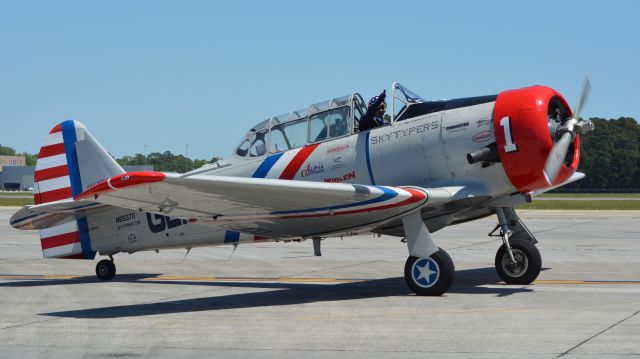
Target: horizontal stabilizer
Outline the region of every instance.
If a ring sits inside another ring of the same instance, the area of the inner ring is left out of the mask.
[[[37,205],[23,207],[10,218],[10,225],[15,228],[20,229],[31,230],[48,228],[77,219],[85,217],[90,214],[96,213],[101,210],[105,210],[111,206],[89,201],[75,201],[70,199]]]

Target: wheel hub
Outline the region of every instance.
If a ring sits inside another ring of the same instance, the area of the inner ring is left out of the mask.
[[[528,267],[528,260],[526,254],[521,250],[513,247],[512,251],[515,261],[515,263],[512,262],[510,257],[505,254],[502,259],[502,268],[504,269],[505,273],[512,277],[519,277],[523,275],[527,271]]]
[[[421,258],[414,262],[411,270],[412,278],[415,284],[423,288],[427,288],[431,287],[437,283],[440,275],[440,269],[438,263],[434,260],[430,258],[426,259],[425,258]]]
[[[105,276],[108,274],[108,269],[106,265],[101,265],[98,269],[100,275]]]

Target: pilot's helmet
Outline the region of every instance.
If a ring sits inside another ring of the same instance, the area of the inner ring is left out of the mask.
[[[370,107],[372,106],[378,101],[379,97],[380,96],[375,96],[371,98],[368,105]],[[376,110],[386,110],[386,104],[387,103],[383,102],[378,106],[381,107]]]
[[[373,106],[377,100],[378,100],[379,96],[373,96],[370,100],[368,104],[368,106]]]

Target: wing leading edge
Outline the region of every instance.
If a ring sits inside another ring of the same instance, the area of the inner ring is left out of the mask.
[[[103,206],[113,206],[147,212],[160,213],[201,223],[214,225],[239,231],[273,237],[303,237],[351,230],[380,224],[421,208],[431,202],[441,203],[450,199],[449,192],[437,189],[426,189],[415,187],[376,186],[267,179],[194,175],[186,176],[177,174],[154,172],[131,172],[114,176],[86,190],[71,201],[26,207],[14,215],[12,222],[13,227],[36,229],[62,221],[64,217],[77,216],[79,209]]]

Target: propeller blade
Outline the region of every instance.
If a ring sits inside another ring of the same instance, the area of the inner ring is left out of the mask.
[[[544,168],[544,174],[549,184],[553,184],[559,173],[567,154],[567,152],[573,138],[573,134],[570,132],[565,132],[559,140],[555,144],[549,153]],[[587,131],[593,129],[593,125],[588,121],[578,122],[582,111],[591,90],[591,83],[588,76],[585,76],[580,97],[572,117],[573,118],[567,121],[571,131],[573,131],[574,125],[581,130]]]
[[[579,101],[575,109],[573,117],[577,120],[579,118],[590,92],[591,88],[591,84],[588,76],[585,76]]]
[[[558,142],[554,146],[551,150],[547,158],[544,169],[544,173],[549,183],[553,184],[561,168],[566,156],[568,148],[571,142],[572,138],[572,134],[566,131],[562,136]]]

